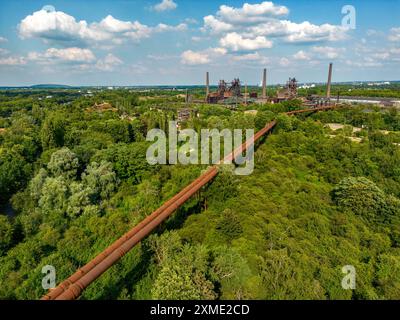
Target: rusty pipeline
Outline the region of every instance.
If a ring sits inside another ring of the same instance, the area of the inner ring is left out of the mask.
[[[337,106],[328,106],[324,107],[310,108],[308,109],[296,110],[284,113],[287,115],[292,115],[304,113],[310,112],[314,112],[330,110],[337,108]]]
[[[48,294],[47,293],[41,300],[52,300],[56,298],[61,294],[71,285],[77,281],[95,267],[108,256],[117,249],[128,240],[133,237],[136,233],[153,220],[159,215],[167,208],[172,205],[195,185],[202,182],[207,179],[210,173],[212,168],[209,168],[206,172],[196,179],[190,184],[183,189],[176,195],[166,202],[159,208],[140,222],[139,224],[134,227],[102,252],[84,266],[78,270],[71,276],[60,284],[55,288],[50,290]]]
[[[94,281],[103,273],[107,270],[149,234],[173,213],[192,196],[217,175],[218,171],[217,167],[213,166],[202,175],[205,178],[195,184],[181,197],[172,205],[167,208],[150,222],[142,228],[132,237],[123,243],[119,248],[115,250],[87,273],[78,280],[69,286],[63,293],[56,297],[56,300],[69,300],[76,299],[88,285]]]
[[[117,240],[84,266],[78,270],[72,275],[42,297],[42,300],[64,300],[75,299],[80,296],[83,290],[114,264],[138,243],[148,235],[191,197],[218,174],[218,166],[216,165],[211,167],[173,197],[167,201],[160,207],[125,234]],[[219,162],[219,164],[226,160],[234,160],[253,142],[249,139],[229,155]],[[254,142],[258,141],[264,134],[271,132],[278,122],[272,121],[254,135]],[[333,109],[333,106],[292,111],[285,114],[291,115],[308,112],[313,112]]]

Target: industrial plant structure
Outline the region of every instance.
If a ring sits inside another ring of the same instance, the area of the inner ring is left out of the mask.
[[[207,90],[206,101],[209,103],[219,103],[219,102],[224,100],[225,99],[234,97],[239,98],[237,97],[242,97],[241,90],[241,84],[239,78],[235,78],[230,84],[230,85],[224,80],[220,80],[219,83],[217,91],[212,93],[209,93],[209,88],[207,85]],[[208,76],[208,71],[207,74]]]
[[[297,98],[298,82],[295,78],[289,78],[289,79],[286,84],[285,88],[278,90],[276,98],[273,99],[274,102],[278,103],[282,101],[291,100]]]
[[[241,83],[239,78],[235,78],[229,85],[225,80],[220,80],[216,92],[210,92],[209,72],[206,73],[206,94],[205,101],[210,104],[225,103],[230,100],[237,104],[238,102],[247,104],[248,102],[263,103],[278,103],[284,101],[296,99],[298,98],[298,82],[296,78],[289,78],[285,86],[277,91],[276,95],[267,97],[267,69],[263,69],[262,82],[262,94],[259,98],[257,92],[252,92],[248,93],[246,85],[244,96],[241,92]],[[331,92],[332,70],[333,65],[331,62],[329,66],[327,88],[326,96],[323,97],[319,96],[311,96],[306,99],[302,99],[305,104],[311,106],[325,106],[331,104]]]
[[[206,73],[206,103],[224,103],[227,99],[232,98],[236,98],[235,102],[239,101],[247,103],[249,99],[255,102],[262,103],[271,102],[269,103],[274,103],[286,100],[295,99],[297,96],[297,80],[294,78],[290,78],[286,85],[286,87],[278,91],[277,97],[267,97],[267,69],[263,69],[262,86],[262,94],[259,98],[257,92],[247,92],[247,85],[244,96],[241,91],[241,83],[239,78],[235,78],[229,85],[225,80],[220,80],[218,87],[216,92],[210,92],[209,83],[209,72]]]
[[[216,92],[210,92],[209,83],[209,71],[206,74],[206,103],[220,103],[225,102],[226,99],[232,98],[236,98],[235,102],[236,101],[245,99],[247,103],[247,98],[254,99],[258,98],[257,92],[252,92],[248,93],[246,88],[244,96],[241,91],[242,86],[239,78],[235,78],[229,85],[225,80],[220,80],[218,87]],[[263,88],[262,99],[267,100],[266,87],[266,69],[264,69],[263,80]]]

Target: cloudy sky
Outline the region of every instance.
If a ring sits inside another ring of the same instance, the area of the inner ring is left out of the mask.
[[[312,1],[308,0],[265,2],[261,1],[171,0],[54,0],[50,3],[36,0],[0,0],[0,86],[51,83],[75,85],[144,85],[203,84],[205,71],[210,71],[211,82],[215,83],[221,78],[228,80],[237,77],[249,84],[260,83],[262,67],[268,68],[268,83],[283,83],[289,77],[296,76],[300,82],[326,82],[327,67],[329,62],[334,62],[334,81],[383,80],[400,80],[400,0],[374,1],[370,0],[356,1]],[[352,11],[342,7],[350,3],[356,11],[354,17]]]

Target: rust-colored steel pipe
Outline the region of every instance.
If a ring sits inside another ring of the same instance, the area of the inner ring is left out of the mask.
[[[83,290],[114,264],[144,238],[149,234],[192,196],[217,175],[218,171],[217,167],[213,166],[203,175],[204,179],[196,183],[181,197],[172,205],[170,206],[160,214],[153,219],[152,221],[142,228],[132,237],[115,250],[92,269],[78,280],[69,286],[63,293],[56,297],[56,300],[70,300],[78,298]]]
[[[221,161],[220,160],[220,164],[224,163],[226,161],[230,162],[235,159],[245,150],[247,150],[247,147],[251,145],[252,143],[252,138],[251,138],[245,142],[240,146],[235,149],[232,153],[227,156]],[[254,137],[254,142],[258,141],[261,137],[267,133],[269,133],[276,126],[277,122],[274,120],[266,125],[263,129],[259,130],[253,137]]]
[[[183,189],[176,195],[166,202],[159,208],[107,248],[101,253],[54,289],[51,290],[41,299],[46,300],[64,300],[77,298],[85,288],[122,257],[134,246],[150,233],[160,224],[166,219],[202,187],[214,178],[218,174],[218,170],[217,166],[213,166]],[[273,129],[278,122],[272,121],[254,135],[254,142]],[[237,158],[243,151],[247,149],[247,144],[252,141],[246,141],[223,160],[232,160]],[[332,109],[335,108],[331,106],[311,109],[299,110],[285,113],[290,115],[308,112],[313,112]]]
[[[191,184],[180,192],[179,194],[168,201],[151,215],[144,220],[127,234],[133,234],[128,238],[125,236],[119,239],[127,239],[123,244],[118,246],[112,253],[105,256],[101,255],[98,256],[105,257],[85,274],[80,273],[81,277],[72,283],[66,288],[62,288],[61,294],[55,296],[55,300],[63,300],[76,299],[87,286],[95,280],[139,242],[151,232],[174,212],[204,185],[210,181],[217,175],[218,171],[217,167],[213,166]],[[256,141],[264,134],[270,131],[276,124],[275,120],[257,133],[257,136],[254,136],[254,141]],[[250,140],[244,143],[228,156],[234,160],[246,147]],[[111,247],[116,248],[116,242]]]
[[[324,107],[321,107],[313,108],[298,110],[287,112],[285,113],[288,115],[292,115],[304,113],[311,112],[324,111],[334,109],[338,107],[336,106],[328,106]]]
[[[48,294],[47,293],[41,300],[52,300],[58,297],[62,293],[71,285],[82,277],[95,267],[109,255],[117,249],[128,240],[131,238],[146,225],[153,220],[167,208],[173,204],[197,183],[201,183],[208,178],[207,172],[199,177],[190,184],[183,189],[176,195],[166,202],[159,208],[150,215],[144,219],[137,225],[116,241],[84,266],[78,270],[71,276],[67,279],[61,283],[55,288],[50,290]]]
[[[117,250],[124,244],[131,239],[143,229],[147,225],[160,215],[172,205],[172,209],[171,213],[175,211],[180,205],[176,207],[177,203],[181,203],[180,199],[184,196],[185,199],[182,204],[188,199],[187,196],[193,188],[199,185],[203,185],[210,181],[218,172],[217,167],[213,167],[203,174],[186,187],[179,193],[168,201],[124,235],[107,248],[87,264],[76,272],[66,280],[62,282],[59,286],[52,290],[42,298],[43,300],[64,299],[64,292],[68,291],[71,286],[79,281],[83,277],[103,262],[108,257]],[[255,137],[255,141],[264,134],[269,131],[275,126],[276,122],[275,123],[271,123],[257,133]],[[239,153],[246,149],[246,142],[227,157],[233,159],[239,155]],[[76,291],[77,284],[72,290],[72,287],[70,291]]]

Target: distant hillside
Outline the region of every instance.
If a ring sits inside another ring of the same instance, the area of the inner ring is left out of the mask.
[[[37,85],[33,85],[29,87],[31,88],[33,88],[38,89],[36,88],[42,89],[46,89],[63,88],[70,88],[72,87],[67,85],[51,84],[41,84]]]

